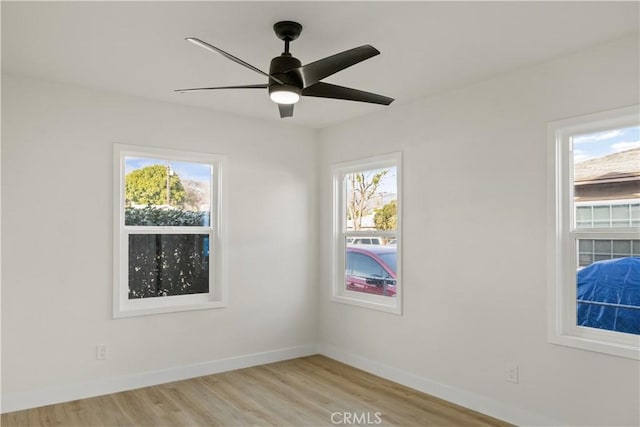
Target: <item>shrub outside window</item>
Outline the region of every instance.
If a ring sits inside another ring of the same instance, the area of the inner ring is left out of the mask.
[[[115,144],[114,149],[114,292],[113,317],[121,317],[226,306],[225,229],[223,221],[225,217],[222,203],[225,162],[224,156]]]
[[[401,240],[401,153],[395,153],[351,162],[337,164],[332,167],[333,191],[332,284],[332,300],[339,302],[367,307],[394,313],[401,314],[401,270],[400,266]]]
[[[638,105],[626,108],[549,123],[549,195],[549,340],[554,343],[636,359],[640,358],[640,129]]]

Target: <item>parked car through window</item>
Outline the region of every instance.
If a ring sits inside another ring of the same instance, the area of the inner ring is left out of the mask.
[[[352,291],[388,296],[396,296],[397,249],[395,246],[371,245],[349,245],[346,250],[346,289]]]

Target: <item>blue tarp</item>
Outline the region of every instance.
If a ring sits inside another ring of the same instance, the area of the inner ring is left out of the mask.
[[[577,325],[635,334],[640,334],[640,257],[629,257],[596,262],[579,271],[577,275]]]

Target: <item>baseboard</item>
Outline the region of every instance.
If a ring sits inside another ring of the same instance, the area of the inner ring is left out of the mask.
[[[564,423],[521,409],[509,406],[477,394],[465,391],[437,382],[413,374],[328,345],[309,345],[300,346],[227,358],[191,365],[98,380],[92,382],[19,392],[5,392],[1,394],[1,413],[9,412],[97,396],[181,380],[301,357],[320,354],[381,377],[493,417],[521,426],[556,426]]]
[[[98,380],[80,384],[73,384],[43,389],[18,392],[4,392],[1,396],[1,413],[5,413],[63,402],[92,397],[181,380],[275,362],[317,354],[317,347],[313,344],[237,356],[187,366],[183,366],[161,370]]]
[[[355,354],[344,351],[330,345],[318,344],[318,353],[325,356],[370,373],[414,389],[476,411],[519,426],[556,426],[565,424],[522,409],[509,406],[477,394],[455,388],[366,358]]]

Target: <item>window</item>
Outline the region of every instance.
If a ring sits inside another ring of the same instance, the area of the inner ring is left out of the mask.
[[[400,168],[401,158],[399,153],[334,165],[332,169],[333,183],[333,203],[334,221],[332,247],[332,297],[334,301],[377,309],[398,314],[401,314],[400,246],[401,236]]]
[[[555,122],[549,125],[550,182],[549,237],[549,340],[554,343],[636,359],[640,359],[640,123],[638,106]]]
[[[223,190],[225,157],[218,156],[115,144],[114,149],[114,292],[113,317],[122,317],[226,306],[225,233],[223,203]]]

